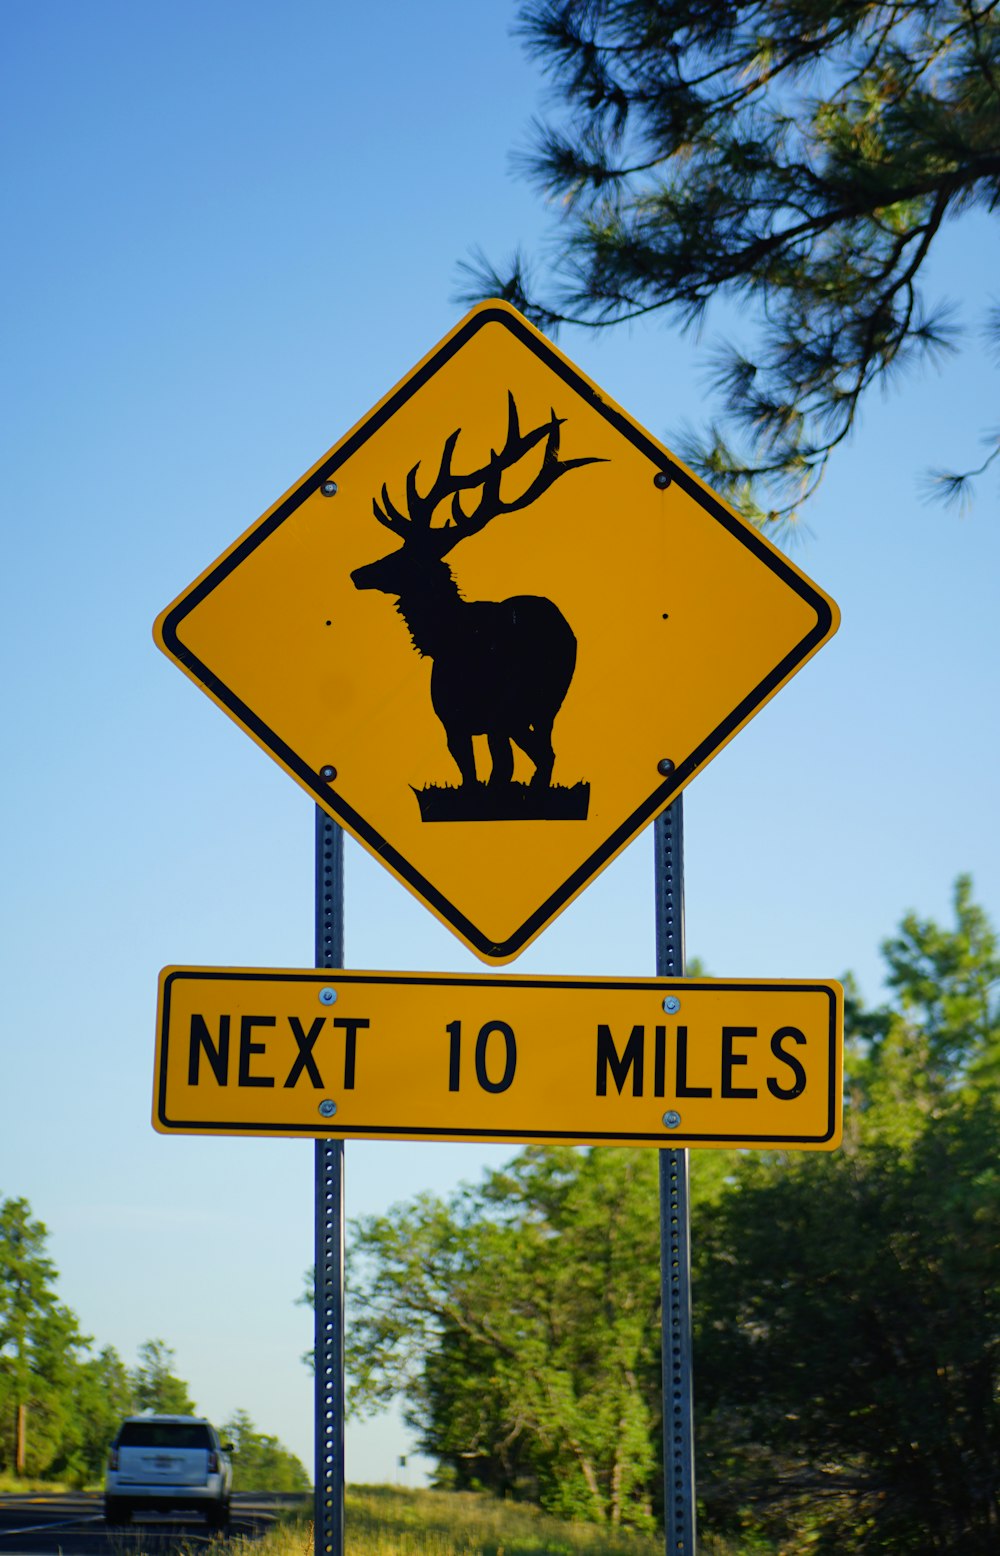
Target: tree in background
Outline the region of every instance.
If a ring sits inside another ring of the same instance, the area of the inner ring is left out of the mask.
[[[0,1471],[87,1486],[100,1479],[110,1444],[124,1417],[142,1410],[171,1414],[195,1414],[187,1384],[174,1373],[175,1353],[162,1339],[150,1339],[139,1348],[137,1365],[130,1370],[112,1345],[88,1355],[89,1340],[81,1333],[77,1318],[56,1296],[57,1269],[47,1254],[48,1231],[23,1197],[0,1200]],[[300,1461],[271,1436],[258,1432],[245,1412],[238,1410],[228,1428],[238,1446],[237,1485],[257,1489],[295,1491],[308,1489],[308,1475]]]
[[[95,1356],[90,1356],[79,1362],[69,1382],[67,1418],[61,1438],[59,1451],[52,1464],[52,1472],[59,1479],[73,1485],[84,1486],[100,1481],[103,1475],[110,1445],[123,1419],[133,1412],[132,1380],[128,1368],[114,1347],[106,1346]]]
[[[401,1394],[423,1450],[438,1459],[444,1483],[534,1500],[552,1512],[633,1525],[650,1524],[659,1411],[657,1204],[655,1157],[638,1152],[528,1149],[477,1189],[462,1188],[446,1203],[429,1195],[355,1225],[349,1278],[354,1308],[348,1341],[352,1409],[364,1411]]]
[[[139,1349],[139,1363],[130,1375],[135,1411],[149,1410],[157,1413],[189,1415],[196,1413],[196,1408],[190,1397],[187,1384],[172,1372],[176,1354],[162,1339],[155,1339],[145,1342]]]
[[[309,1476],[301,1461],[280,1443],[276,1437],[258,1432],[248,1414],[238,1409],[220,1429],[221,1440],[233,1443],[234,1489],[239,1491],[306,1492],[310,1487]]]
[[[892,1003],[869,1011],[848,984],[849,1053],[844,1147],[839,1153],[693,1152],[695,1371],[700,1489],[708,1527],[833,1556],[991,1556],[1000,1542],[1000,1112],[996,1083],[1000,1054],[1000,965],[994,933],[964,877],[955,884],[953,928],[910,914],[884,946]],[[425,1451],[438,1458],[446,1482],[534,1500],[557,1512],[641,1524],[655,1511],[660,1482],[659,1283],[655,1152],[533,1148],[446,1203],[427,1195],[352,1226],[348,1355],[354,1407],[369,1408],[400,1394]]]
[[[894,1004],[853,1023],[844,1151],[829,1159],[790,1155],[747,1156],[736,1168],[734,1184],[696,1240],[695,1310],[698,1320],[698,1394],[704,1410],[701,1485],[710,1505],[737,1525],[749,1515],[771,1534],[808,1533],[816,1551],[988,1554],[1000,1544],[1000,1117],[996,1081],[1000,1050],[1000,964],[995,937],[964,876],[955,884],[953,929],[910,914],[883,947]]]
[[[19,1475],[44,1472],[55,1455],[66,1412],[65,1391],[79,1353],[87,1344],[74,1315],[58,1301],[53,1287],[58,1274],[46,1251],[48,1232],[44,1224],[32,1218],[30,1205],[22,1197],[0,1201],[0,1464]]]
[[[566,106],[562,121],[536,126],[534,149],[520,163],[559,213],[560,228],[541,288],[521,254],[503,272],[480,260],[467,296],[503,295],[549,330],[566,321],[604,326],[664,311],[689,324],[717,297],[759,304],[757,340],[725,348],[715,365],[725,418],[705,442],[688,439],[681,450],[694,467],[756,522],[790,519],[816,487],[833,450],[845,439],[871,386],[955,345],[956,325],[947,306],[926,307],[919,288],[932,248],[945,225],[976,205],[993,212],[1000,196],[1000,18],[995,0],[913,0],[898,5],[852,0],[531,0],[520,7],[520,32]],[[992,430],[979,469],[931,477],[945,496],[957,499],[1000,452],[1000,432]],[[984,321],[991,338],[1000,337],[1000,308]]]
[[[990,1556],[1000,1538],[1000,1171],[1000,1116],[991,1098],[942,1111],[903,1150],[883,1138],[824,1164],[814,1158],[749,1160],[708,1226],[699,1230],[694,1290],[700,1439],[699,1486],[713,1522],[807,1544],[815,1552]]]

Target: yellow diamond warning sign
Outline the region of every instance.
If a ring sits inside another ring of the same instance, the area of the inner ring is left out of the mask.
[[[510,306],[490,302],[473,310],[414,370],[158,618],[158,644],[334,817],[487,962],[512,959],[683,787],[833,633],[839,621],[835,604],[779,551],[733,512]]]

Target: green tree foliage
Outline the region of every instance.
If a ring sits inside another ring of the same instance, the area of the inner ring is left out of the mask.
[[[131,1379],[127,1366],[113,1346],[102,1348],[97,1356],[87,1357],[76,1366],[69,1381],[67,1418],[60,1440],[59,1451],[52,1464],[52,1472],[59,1480],[84,1487],[101,1480],[106,1464],[109,1447],[121,1421],[134,1410]]]
[[[241,1491],[304,1492],[309,1490],[310,1484],[308,1473],[299,1459],[281,1444],[276,1437],[258,1432],[248,1414],[239,1409],[220,1429],[222,1440],[233,1444],[234,1489]]]
[[[883,947],[894,1004],[874,1013],[851,1010],[846,1145],[834,1158],[756,1155],[745,1160],[697,1241],[698,1387],[703,1413],[702,1489],[720,1516],[738,1523],[749,1510],[771,1534],[814,1527],[818,1551],[988,1553],[1000,1543],[1000,1116],[996,1080],[1000,1049],[1000,966],[995,935],[963,876],[954,887],[954,927],[945,928],[911,913]]]
[[[66,1420],[65,1392],[78,1354],[87,1344],[74,1315],[57,1300],[54,1287],[57,1273],[46,1251],[48,1233],[44,1224],[33,1219],[28,1202],[21,1197],[0,1201],[0,1466],[19,1473],[43,1474],[53,1461]]]
[[[48,1233],[24,1198],[0,1199],[0,1471],[43,1479],[56,1479],[80,1486],[98,1482],[103,1474],[108,1448],[123,1418],[142,1409],[187,1415],[196,1411],[186,1384],[174,1374],[174,1351],[161,1339],[148,1340],[140,1347],[137,1365],[131,1371],[111,1345],[94,1356],[74,1314],[56,1296],[57,1269],[47,1253]],[[231,1425],[241,1453],[240,1483],[259,1489],[296,1491],[307,1488],[308,1477],[301,1463],[274,1438],[258,1432],[244,1412],[237,1412]]]
[[[810,1547],[822,1552],[939,1553],[995,1551],[1000,1533],[1000,1269],[1000,1114],[991,1098],[938,1112],[903,1152],[884,1139],[834,1160],[751,1161],[701,1233],[695,1294],[701,1438],[700,1485],[715,1518],[740,1525],[749,1516],[773,1536],[811,1535]]]
[[[173,1350],[161,1339],[151,1339],[140,1347],[138,1364],[131,1374],[132,1392],[136,1410],[147,1410],[164,1414],[196,1414],[196,1408],[190,1397],[187,1384],[173,1373],[175,1358]]]
[[[534,146],[521,165],[561,216],[553,254],[541,287],[521,254],[502,272],[483,261],[473,268],[469,296],[504,295],[549,330],[565,320],[603,326],[665,310],[686,323],[698,319],[714,298],[759,304],[757,338],[725,348],[716,365],[725,417],[704,442],[689,441],[682,450],[694,466],[756,521],[790,518],[816,487],[831,453],[848,435],[864,394],[899,370],[953,346],[957,328],[947,306],[927,307],[920,294],[928,257],[942,227],[975,205],[994,211],[1000,191],[1000,22],[996,0],[909,0],[899,5],[845,0],[530,0],[520,6],[520,32],[552,82],[566,112],[536,127]],[[993,430],[980,470],[931,477],[947,497],[962,497],[970,479],[1000,455],[1000,432]],[[990,337],[1000,336],[1000,309],[984,320]]]
[[[349,1272],[354,1311],[348,1342],[352,1407],[364,1410],[402,1393],[424,1450],[437,1458],[449,1484],[535,1500],[551,1512],[636,1525],[649,1523],[659,1409],[656,1159],[643,1153],[528,1149],[477,1189],[462,1189],[446,1203],[427,1195],[356,1225]]]
[[[693,1153],[695,1213],[693,1240],[699,1481],[708,1526],[780,1543],[780,1548],[886,1556],[987,1556],[1000,1545],[1000,1113],[996,1081],[1000,1050],[1000,966],[995,935],[964,877],[955,884],[953,926],[943,927],[910,913],[884,947],[891,1002],[869,1011],[848,983],[848,1100],[844,1147],[839,1153]],[[371,1408],[401,1393],[424,1450],[437,1457],[450,1484],[529,1498],[559,1512],[642,1524],[654,1507],[659,1477],[659,1291],[655,1152],[531,1150],[446,1203],[426,1195],[353,1227],[349,1353],[355,1406]]]

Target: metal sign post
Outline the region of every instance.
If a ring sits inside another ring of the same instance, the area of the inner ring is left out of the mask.
[[[661,1291],[663,1407],[664,1510],[667,1556],[696,1556],[688,1151],[664,1149],[660,1153]],[[317,1556],[344,1556],[344,1142],[317,1138],[315,1148],[315,1543]],[[655,822],[656,975],[684,977],[683,801],[680,795]],[[335,968],[344,964],[343,891],[343,834],[336,821],[316,807],[316,966]]]
[[[344,1141],[317,1138],[315,1142],[315,1352],[315,1506],[314,1549],[317,1556],[344,1556],[344,1423],[345,1401],[344,1364]],[[340,826],[317,806],[315,826],[315,966],[340,968],[344,957],[343,880],[343,834]]]
[[[693,1419],[692,1338],[690,1278],[690,1228],[687,1149],[665,1149],[660,1152],[661,1288],[664,1496],[664,1516],[667,1556],[695,1556],[696,1542]],[[655,821],[656,968],[658,976],[684,976],[683,818],[681,795]],[[684,1120],[674,1113],[677,1128]]]

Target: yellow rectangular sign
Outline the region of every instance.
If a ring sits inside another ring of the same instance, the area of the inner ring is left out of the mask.
[[[328,970],[254,970],[171,967],[160,974],[153,1124],[161,1132],[352,1138],[834,1150],[841,1140],[843,991],[837,982],[529,977]]]

